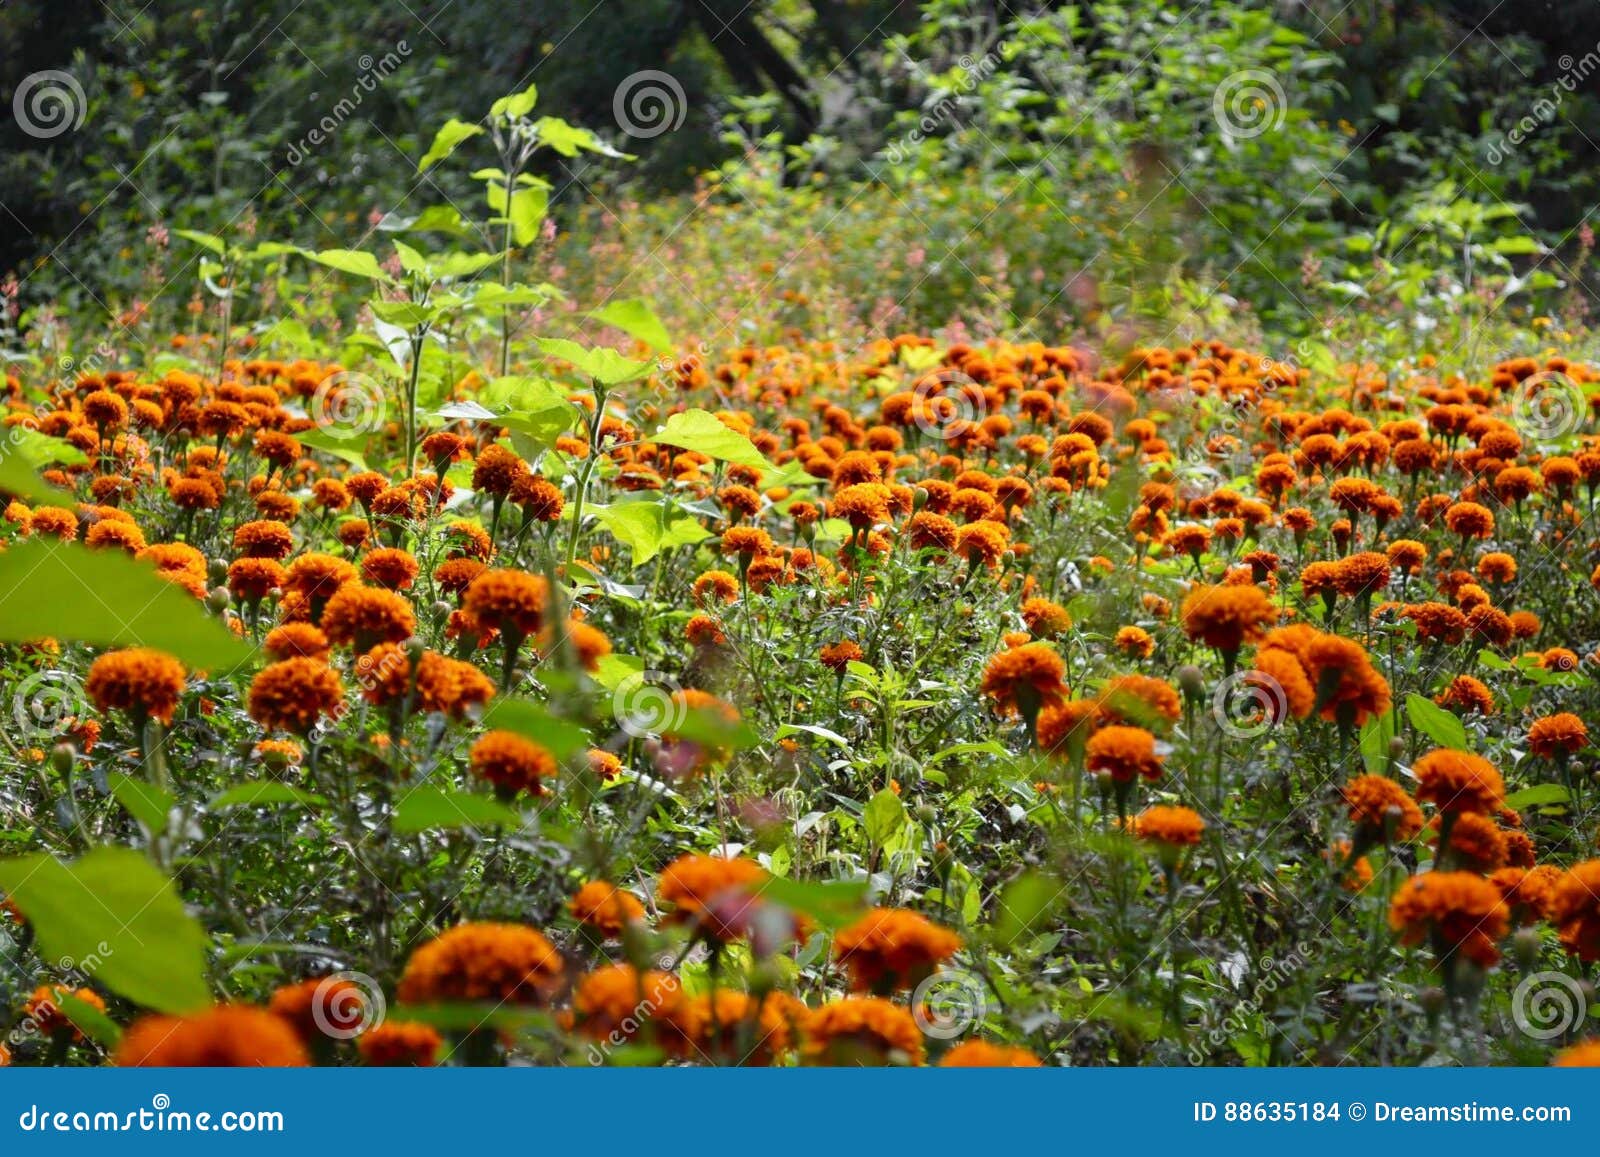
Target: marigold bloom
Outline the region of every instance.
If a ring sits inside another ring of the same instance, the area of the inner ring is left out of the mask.
[[[834,959],[849,970],[855,991],[884,994],[898,988],[913,988],[933,973],[941,963],[961,948],[961,937],[910,910],[878,908],[837,933],[834,942]]]
[[[704,573],[695,580],[692,590],[693,599],[697,605],[704,607],[716,602],[732,603],[737,601],[740,589],[737,577],[722,570],[713,570]]]
[[[1211,586],[1200,585],[1193,588],[1184,599],[1181,610],[1184,629],[1189,638],[1205,643],[1226,655],[1235,654],[1245,643],[1256,641],[1262,637],[1265,628],[1277,620],[1277,611],[1268,597],[1258,587],[1229,585]]]
[[[335,976],[309,979],[278,988],[268,1001],[268,1010],[285,1021],[301,1040],[309,1044],[323,1036],[335,1039],[347,1039],[371,1016],[366,992],[355,982]]]
[[[1558,929],[1563,947],[1586,962],[1600,959],[1600,860],[1590,860],[1575,865],[1557,882],[1549,907],[1549,919]]]
[[[844,640],[837,643],[824,645],[819,652],[819,659],[826,668],[837,673],[842,673],[852,661],[862,661],[864,654],[858,644],[850,640]]]
[[[517,640],[537,635],[542,627],[549,596],[548,585],[544,578],[516,570],[496,569],[483,572],[466,588],[462,607],[474,621],[500,631],[509,638]]]
[[[1505,788],[1500,772],[1486,759],[1469,753],[1447,749],[1435,749],[1418,758],[1412,770],[1418,782],[1416,797],[1419,801],[1434,803],[1441,812],[1473,812],[1486,815],[1493,814],[1504,800]]]
[[[137,726],[146,718],[170,725],[185,684],[184,668],[178,660],[163,652],[146,647],[104,653],[91,664],[85,684],[85,691],[95,708],[103,713],[113,710],[127,711]]]
[[[1153,654],[1155,647],[1155,640],[1145,629],[1135,625],[1128,625],[1119,628],[1113,640],[1114,647],[1128,657],[1138,659],[1147,659]]]
[[[1035,596],[1024,601],[1020,610],[1021,616],[1029,631],[1038,639],[1051,639],[1071,629],[1072,621],[1064,608],[1051,600]]]
[[[1175,722],[1182,716],[1182,703],[1177,690],[1164,680],[1148,676],[1133,674],[1114,677],[1102,689],[1098,701],[1103,720],[1108,723],[1124,723],[1147,727],[1154,730]]]
[[[276,627],[266,635],[263,641],[263,649],[275,660],[302,657],[326,661],[330,653],[331,645],[325,634],[318,628],[308,623],[295,622]]]
[[[1445,523],[1450,530],[1464,538],[1487,538],[1493,531],[1495,524],[1493,513],[1487,508],[1477,503],[1469,502],[1460,502],[1449,507],[1445,514]]]
[[[1515,920],[1522,925],[1553,919],[1557,889],[1565,875],[1561,870],[1549,865],[1540,865],[1529,868],[1513,866],[1500,869],[1490,876],[1490,881],[1499,889]]]
[[[416,629],[414,612],[408,600],[390,590],[347,583],[334,591],[324,607],[319,626],[334,646],[349,646],[362,653],[382,642],[399,643],[410,637]]]
[[[1047,753],[1074,756],[1081,754],[1088,737],[1099,721],[1099,705],[1097,701],[1083,700],[1062,700],[1042,707],[1035,724],[1035,732],[1039,749]]]
[[[1577,715],[1565,712],[1535,719],[1529,730],[1527,740],[1530,749],[1537,757],[1554,760],[1561,760],[1586,747],[1589,740],[1586,726]]]
[[[374,1067],[431,1067],[437,1064],[438,1053],[443,1043],[441,1036],[432,1026],[420,1023],[399,1021],[390,1019],[362,1034],[357,1040],[357,1048],[365,1064]]]
[[[361,572],[364,578],[378,586],[394,591],[404,590],[413,584],[420,570],[416,559],[410,552],[391,548],[380,548],[367,553],[361,560]]]
[[[768,878],[768,872],[753,860],[690,853],[679,857],[662,870],[657,886],[657,898],[673,907],[673,920],[690,924],[704,934],[719,940],[732,940],[744,936],[765,906],[758,901],[759,888]]]
[[[811,1014],[800,1000],[775,991],[759,1001],[749,994],[722,987],[685,998],[673,1013],[673,1022],[689,1044],[688,1055],[722,1064],[733,1063],[744,1066],[767,1066],[791,1052]]]
[[[675,1022],[683,1000],[682,984],[674,974],[657,971],[640,972],[628,964],[612,964],[579,977],[574,990],[572,1005],[572,1026],[581,1033],[598,1041],[653,1039],[671,1054],[681,1052],[681,1035]]]
[[[475,742],[469,754],[469,762],[474,775],[491,783],[503,793],[512,794],[522,791],[534,796],[541,794],[541,780],[557,776],[558,767],[554,757],[543,747],[513,732],[496,730],[487,732]]]
[[[562,988],[563,964],[560,954],[540,932],[524,925],[500,923],[464,923],[451,928],[417,949],[408,961],[396,992],[402,1002],[420,1004],[469,1001],[545,1006]]]
[[[746,560],[774,553],[775,545],[767,532],[755,527],[731,527],[723,533],[721,540],[721,552],[726,555],[737,555]]]
[[[1093,733],[1086,743],[1086,768],[1093,773],[1109,775],[1113,780],[1126,783],[1140,776],[1152,780],[1160,778],[1163,771],[1164,757],[1156,752],[1154,736],[1143,728],[1120,726],[1107,726]]]
[[[274,560],[248,557],[234,561],[228,568],[227,584],[230,592],[244,603],[255,603],[265,598],[275,590],[281,589],[286,581],[286,570]]]
[[[1550,1063],[1554,1067],[1600,1067],[1600,1040],[1588,1040],[1568,1047],[1555,1054]]]
[[[997,569],[1011,546],[1008,532],[1003,524],[986,521],[977,521],[957,528],[953,552],[965,558],[971,566],[982,565],[991,570]]]
[[[970,1067],[985,1068],[1042,1067],[1042,1062],[1032,1053],[1022,1047],[997,1044],[980,1039],[966,1040],[951,1049],[938,1061],[939,1067]]]
[[[344,689],[338,674],[323,661],[310,658],[292,658],[270,664],[261,670],[252,681],[248,698],[248,711],[252,719],[268,730],[285,730],[304,735],[323,717],[337,718],[344,709]]]
[[[1474,873],[1432,871],[1410,878],[1391,899],[1389,922],[1404,944],[1415,946],[1429,940],[1441,964],[1449,964],[1458,954],[1486,969],[1494,966],[1500,958],[1498,943],[1508,931],[1509,913],[1496,886]]]
[[[1137,838],[1174,848],[1183,848],[1199,844],[1206,826],[1204,820],[1192,809],[1180,806],[1152,805],[1130,820],[1130,829]]]
[[[1506,836],[1492,820],[1476,813],[1466,812],[1456,815],[1449,823],[1448,847],[1436,850],[1436,861],[1440,863],[1450,862],[1456,867],[1486,875],[1504,866],[1509,861]],[[1434,819],[1431,827],[1442,834],[1446,816],[1440,815]]]
[[[913,1017],[908,1011],[885,1000],[871,997],[850,997],[825,1004],[810,1016],[805,1027],[804,1060],[809,1065],[849,1066],[878,1066],[897,1062],[918,1065],[923,1061],[922,1036]]]
[[[324,602],[343,586],[356,580],[357,574],[356,568],[343,558],[309,551],[297,557],[289,565],[287,570],[286,589],[295,591],[314,603]]]
[[[992,699],[1002,714],[1021,714],[1031,721],[1042,707],[1063,699],[1067,690],[1064,683],[1065,665],[1060,655],[1046,643],[1033,642],[1005,651],[990,659],[985,669],[981,687],[982,694]]]
[[[283,523],[273,520],[261,520],[244,523],[236,529],[233,538],[234,547],[245,557],[281,560],[292,552],[294,543],[292,532]]]
[[[632,894],[607,881],[597,880],[585,883],[569,902],[569,910],[578,922],[604,938],[617,938],[627,924],[644,919],[645,911],[641,902]]]
[[[1349,819],[1356,825],[1364,843],[1376,842],[1387,837],[1402,841],[1409,840],[1420,832],[1423,826],[1423,816],[1415,800],[1398,784],[1382,776],[1367,774],[1354,777],[1340,790],[1349,809]]]
[[[103,1013],[107,1010],[104,1000],[93,990],[83,986],[73,991],[62,986],[44,985],[36,988],[24,1006],[24,1017],[32,1021],[40,1035],[48,1037],[60,1032],[69,1032],[75,1041],[85,1040],[83,1032],[75,1025],[61,1005],[62,997],[68,996]]]
[[[310,1063],[305,1047],[287,1023],[266,1010],[244,1005],[220,1005],[202,1013],[181,1017],[150,1014],[134,1022],[123,1035],[114,1055],[114,1064],[123,1067],[304,1067]]]

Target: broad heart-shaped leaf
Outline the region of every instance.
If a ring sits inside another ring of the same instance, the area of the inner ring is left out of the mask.
[[[590,746],[589,734],[577,723],[554,715],[543,705],[528,699],[512,698],[495,700],[483,715],[482,724],[483,728],[510,731],[529,739],[543,747],[558,759],[564,759]]]
[[[152,567],[119,551],[91,550],[78,545],[33,539],[0,552],[0,641],[23,642],[45,637],[110,646],[145,646],[165,651],[195,669],[221,674],[252,661],[254,651],[208,614],[199,602],[177,585],[159,577]]]
[[[622,153],[611,147],[589,130],[574,126],[559,118],[541,117],[536,124],[537,136],[541,142],[563,156],[574,157],[580,151],[594,152],[616,159],[634,159],[632,155]]]
[[[241,806],[262,806],[282,804],[292,804],[308,807],[320,806],[326,802],[324,797],[287,784],[274,781],[257,781],[243,784],[221,792],[210,800],[208,807],[213,812]]]
[[[416,303],[395,301],[372,301],[369,306],[374,317],[390,325],[397,326],[407,330],[415,330],[431,324],[436,319],[436,311]]]
[[[334,248],[319,251],[301,250],[301,254],[315,263],[352,275],[391,284],[393,280],[383,271],[374,255],[366,251]]]
[[[62,969],[82,971],[107,988],[140,1005],[168,1013],[192,1012],[212,1003],[205,975],[206,933],[184,909],[169,880],[139,853],[123,848],[100,848],[69,864],[43,854],[0,861],[0,887],[12,898],[36,931],[39,954]]]
[[[885,789],[872,796],[863,810],[862,820],[867,834],[872,843],[880,847],[888,846],[905,826],[908,818],[904,805],[899,796],[889,789]]]
[[[467,792],[448,791],[425,785],[413,789],[401,799],[392,819],[392,829],[398,833],[415,833],[429,830],[471,827],[505,827],[517,830],[523,826],[523,816],[514,809],[490,797]]]
[[[707,410],[693,409],[671,415],[665,425],[651,436],[649,440],[697,452],[711,458],[762,469],[771,469],[771,464],[745,435],[730,428]]]
[[[613,302],[598,310],[590,312],[585,316],[616,328],[643,342],[659,353],[670,353],[673,347],[666,327],[646,303],[640,299],[627,299]]]
[[[1460,719],[1452,712],[1415,693],[1410,693],[1406,701],[1407,717],[1413,726],[1440,747],[1464,751],[1470,750],[1466,731]]]
[[[455,118],[451,118],[440,127],[429,149],[419,162],[418,169],[419,173],[424,172],[433,165],[449,156],[460,144],[486,131],[482,126],[461,121]]]
[[[668,509],[660,500],[646,498],[604,506],[593,505],[585,508],[585,513],[592,513],[598,522],[619,541],[631,549],[634,569],[653,559],[663,549],[697,542],[712,536],[695,518],[682,516],[667,523]]]
[[[368,440],[365,435],[354,433],[347,437],[341,437],[331,429],[312,429],[300,433],[295,436],[303,445],[328,453],[363,470],[368,469],[364,453]]]
[[[1565,786],[1558,784],[1540,784],[1525,788],[1507,795],[1504,800],[1504,805],[1518,812],[1534,807],[1564,804],[1570,801],[1570,793]]]
[[[491,106],[490,113],[492,117],[505,117],[511,119],[525,118],[537,104],[538,95],[537,86],[531,83],[528,87],[519,92],[500,97]]]
[[[517,246],[526,246],[538,237],[540,228],[548,211],[549,199],[548,187],[538,184],[516,188],[512,193],[508,210],[504,183],[488,183],[486,187],[486,199],[491,212],[497,215],[496,222],[509,222],[512,228],[512,239]]]
[[[581,375],[610,387],[648,376],[656,368],[653,362],[637,362],[624,358],[614,350],[605,347],[592,349],[566,339],[539,339],[538,344],[543,352],[571,364]]]
[[[29,462],[19,445],[16,449],[9,446],[0,447],[0,493],[11,494],[28,503],[72,508],[76,501],[73,495],[46,483]],[[9,438],[14,431],[7,431],[2,437]]]

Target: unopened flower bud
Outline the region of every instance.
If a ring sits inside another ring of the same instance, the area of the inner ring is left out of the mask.
[[[76,750],[68,743],[59,743],[52,748],[50,759],[52,768],[57,772],[64,775],[71,771],[76,758]]]
[[[212,589],[208,594],[206,600],[206,606],[213,614],[220,614],[230,606],[232,601],[230,592],[224,587],[219,586]]]

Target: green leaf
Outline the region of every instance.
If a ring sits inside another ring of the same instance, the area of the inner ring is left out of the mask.
[[[354,432],[348,435],[341,436],[330,427],[305,431],[294,435],[302,445],[328,453],[363,470],[368,468],[364,454],[368,441],[367,435]]]
[[[19,425],[10,428],[4,436],[14,443],[17,454],[32,467],[39,469],[54,465],[69,466],[86,465],[89,461],[87,456],[75,446],[62,439],[46,435],[28,427]]]
[[[0,451],[0,492],[8,493],[31,504],[56,506],[72,509],[77,501],[72,494],[46,483],[29,462],[26,455],[19,449],[16,453]],[[10,437],[16,433],[16,427],[3,436]]]
[[[1001,946],[1015,945],[1022,938],[1035,932],[1050,908],[1063,891],[1059,882],[1036,872],[1029,872],[1018,877],[1006,885],[998,900],[999,909],[994,920],[994,935]]]
[[[1406,699],[1407,716],[1412,726],[1432,740],[1437,746],[1459,750],[1469,750],[1468,738],[1464,726],[1456,715],[1423,696],[1411,692]]]
[[[159,836],[166,829],[175,798],[171,793],[134,776],[113,771],[107,778],[113,795],[134,818],[153,836]]]
[[[669,416],[667,423],[648,439],[700,453],[710,458],[763,469],[770,468],[771,464],[745,435],[730,428],[707,410],[692,409]]]
[[[637,362],[624,358],[614,350],[607,348],[590,349],[566,339],[539,339],[538,344],[541,350],[548,355],[570,363],[580,375],[608,386],[613,386],[648,376],[655,368],[654,362]]]
[[[449,156],[461,144],[485,131],[481,125],[467,123],[451,117],[438,131],[430,147],[418,164],[418,173],[424,172],[438,162]]]
[[[348,274],[373,280],[392,285],[392,279],[383,271],[374,255],[366,251],[336,248],[317,251],[301,250],[302,255],[316,263]]]
[[[59,991],[52,998],[57,1007],[76,1028],[107,1051],[115,1049],[120,1041],[122,1033],[120,1027],[98,1008],[79,998],[69,991]]]
[[[630,679],[642,673],[645,669],[643,660],[637,657],[611,653],[601,658],[594,676],[595,682],[608,691],[614,691]]]
[[[416,330],[432,324],[436,317],[435,310],[410,302],[388,301],[374,301],[369,303],[373,316],[384,322],[410,330]]]
[[[514,245],[525,246],[536,240],[548,210],[549,190],[545,185],[523,186],[512,191],[508,212],[506,190],[503,184],[490,183],[486,187],[486,198],[491,212],[496,215],[494,223],[510,223],[512,231]]]
[[[199,245],[220,257],[226,257],[226,245],[223,239],[215,235],[198,231],[183,229],[174,229],[172,234]]]
[[[450,791],[422,785],[408,793],[400,802],[394,813],[392,827],[395,832],[408,834],[437,829],[504,827],[519,830],[523,825],[523,816],[514,809],[492,798],[468,792]]]
[[[619,541],[630,548],[633,567],[637,568],[654,558],[661,550],[694,543],[712,536],[693,516],[680,516],[667,523],[669,509],[660,499],[642,498],[605,506],[592,504],[585,507],[585,514],[592,514],[601,525]]]
[[[469,253],[453,252],[435,256],[432,260],[432,270],[439,279],[456,280],[471,277],[501,262],[503,255],[497,252]]]
[[[543,117],[535,123],[539,141],[564,157],[574,157],[581,151],[595,152],[616,159],[634,159],[631,155],[619,152],[603,141],[589,130],[574,126],[559,118]]]
[[[1557,784],[1539,784],[1506,795],[1504,802],[1506,806],[1516,811],[1520,811],[1535,807],[1565,804],[1570,801],[1570,794],[1565,786]]]
[[[260,806],[284,804],[294,804],[307,807],[317,807],[327,802],[324,797],[284,783],[273,781],[256,781],[239,785],[219,793],[210,800],[208,808],[214,812],[242,806]]]
[[[891,843],[907,824],[908,818],[903,802],[892,790],[884,789],[872,797],[865,806],[863,813],[863,823],[870,842],[879,847],[884,847]]]
[[[1359,748],[1366,771],[1370,774],[1383,774],[1387,769],[1390,757],[1390,745],[1397,732],[1397,716],[1392,708],[1380,716],[1372,716],[1362,728],[1359,737]]]
[[[528,699],[513,698],[495,700],[483,715],[482,724],[483,728],[511,731],[539,744],[560,761],[591,746],[588,734],[581,725],[553,714],[543,705]]]
[[[184,908],[169,880],[139,853],[123,848],[99,848],[70,864],[42,854],[0,861],[0,886],[16,903],[36,932],[39,954],[64,969],[82,971],[112,991],[140,1005],[170,1013],[191,1012],[210,1005],[211,995],[205,976],[206,935]]]
[[[192,595],[156,574],[154,568],[119,551],[93,551],[81,546],[37,539],[15,545],[0,554],[0,641],[21,642],[47,637],[107,646],[146,646],[167,652],[192,667],[220,674],[252,661],[253,650],[210,615]]]
[[[841,748],[846,748],[850,746],[848,739],[834,731],[817,725],[803,724],[782,724],[774,735],[774,739],[781,740],[796,734],[804,733],[812,735],[825,740]]]
[[[803,882],[780,876],[771,876],[763,883],[759,892],[760,898],[811,917],[824,928],[835,929],[852,923],[864,913],[869,887],[867,881]]]
[[[586,316],[623,331],[660,353],[672,352],[673,344],[664,324],[642,299],[627,299],[613,302],[598,310],[589,312]]]
[[[517,93],[500,97],[491,106],[490,113],[492,117],[505,117],[511,119],[520,119],[526,117],[537,104],[537,86],[531,83],[527,88]]]

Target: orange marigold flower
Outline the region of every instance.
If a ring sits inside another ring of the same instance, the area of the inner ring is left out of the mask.
[[[1112,643],[1116,649],[1131,658],[1146,659],[1152,655],[1155,648],[1155,640],[1145,629],[1135,625],[1127,625],[1118,629]]]
[[[137,726],[148,718],[170,725],[185,684],[184,668],[177,659],[160,651],[147,648],[135,648],[102,654],[90,665],[84,691],[97,709],[103,713],[116,709],[128,712]]]
[[[68,996],[103,1013],[107,1010],[104,1000],[94,990],[84,987],[72,990],[59,986],[45,985],[36,988],[24,1007],[24,1016],[33,1022],[39,1034],[49,1037],[61,1032],[70,1034],[75,1041],[85,1040],[84,1034],[61,1007],[62,997]]]
[[[1123,726],[1107,726],[1093,733],[1086,743],[1086,768],[1093,773],[1109,775],[1113,780],[1126,783],[1140,776],[1152,780],[1159,778],[1163,771],[1164,757],[1156,752],[1154,735],[1142,728]]]
[[[562,988],[563,964],[559,951],[538,931],[525,925],[500,923],[462,923],[450,929],[420,947],[410,956],[396,991],[401,1002],[426,1004],[460,1001],[473,1001],[542,1006],[548,1004]]]
[[[121,1067],[305,1067],[311,1063],[303,1043],[282,1019],[263,1009],[242,1005],[220,1005],[201,1013],[183,1017],[152,1015],[136,1020],[123,1035],[114,1053],[114,1063]]]
[[[285,730],[304,735],[323,717],[337,718],[344,709],[344,689],[338,674],[323,661],[310,658],[292,658],[268,664],[253,679],[248,697],[248,714],[267,730]]]
[[[989,521],[978,521],[957,527],[953,552],[966,559],[970,566],[982,565],[991,570],[997,569],[1011,545],[1007,529],[1003,524]]]
[[[645,910],[641,902],[632,894],[607,881],[595,880],[584,884],[569,902],[569,910],[578,922],[604,938],[617,938],[627,924],[644,920]]]
[[[293,536],[288,527],[280,522],[272,520],[245,522],[235,530],[233,541],[235,548],[245,557],[281,560],[292,552],[294,543]]]
[[[1564,874],[1556,886],[1550,904],[1549,919],[1558,929],[1563,946],[1582,960],[1589,961],[1600,959],[1600,860],[1589,860],[1576,865]]]
[[[1389,922],[1404,944],[1415,946],[1429,940],[1441,964],[1449,963],[1458,954],[1486,969],[1494,966],[1500,958],[1498,943],[1508,931],[1509,913],[1496,886],[1472,872],[1431,871],[1411,878],[1399,888],[1391,900]]]
[[[1439,849],[1435,860],[1440,863],[1450,862],[1456,867],[1486,875],[1504,866],[1509,858],[1506,837],[1494,822],[1484,816],[1469,812],[1457,814],[1451,821],[1447,848]],[[1433,820],[1431,827],[1442,834],[1446,816],[1440,815]]]
[[[629,964],[615,964],[600,968],[579,978],[574,990],[572,1004],[572,1025],[579,1032],[597,1041],[628,1041],[652,1038],[670,1054],[681,1052],[681,1035],[675,1021],[683,1000],[682,984],[676,975],[658,971],[639,971]]]
[[[362,1034],[357,1040],[357,1048],[365,1064],[374,1067],[431,1067],[437,1064],[438,1054],[443,1042],[437,1030],[427,1024],[399,1021],[390,1019]]]
[[[391,548],[380,548],[368,552],[361,560],[361,572],[364,578],[380,587],[395,591],[403,590],[411,586],[419,573],[419,563],[409,551]]]
[[[1065,665],[1060,655],[1045,643],[1033,642],[1005,651],[990,659],[985,669],[981,687],[982,693],[992,699],[1004,715],[1019,713],[1031,720],[1036,717],[1040,708],[1063,699],[1067,690],[1064,684]]]
[[[1505,792],[1504,783],[1500,773],[1489,761],[1473,754],[1449,749],[1435,749],[1420,757],[1412,769],[1418,783],[1416,798],[1420,801],[1433,803],[1442,812],[1492,814],[1503,803]]]
[[[334,1039],[348,1039],[374,1017],[367,994],[357,983],[336,975],[309,979],[276,989],[268,1002],[268,1010],[283,1019],[301,1040],[309,1044],[324,1036]]]
[[[673,919],[694,925],[700,932],[719,940],[732,940],[744,935],[752,921],[763,909],[757,898],[758,889],[768,878],[768,872],[753,860],[690,853],[678,858],[663,869],[657,884],[657,898],[673,906]]]
[[[1586,726],[1580,718],[1572,713],[1562,712],[1535,720],[1529,730],[1527,740],[1530,749],[1537,757],[1554,760],[1561,760],[1589,745]]]
[[[1351,779],[1340,791],[1349,809],[1349,818],[1357,827],[1363,844],[1390,838],[1401,841],[1409,840],[1420,832],[1423,826],[1423,816],[1415,800],[1398,784],[1380,775],[1364,774]]]
[[[247,557],[234,561],[228,568],[227,583],[229,591],[242,602],[255,603],[265,598],[275,590],[282,588],[287,576],[284,568],[277,562],[270,559],[252,558]]]
[[[1042,1063],[1032,1052],[1020,1047],[996,1044],[980,1039],[973,1039],[961,1043],[948,1051],[939,1061],[939,1067],[1007,1068],[1012,1067],[1042,1067]]]
[[[1200,585],[1193,588],[1184,599],[1181,610],[1184,629],[1189,638],[1202,642],[1228,655],[1235,653],[1246,643],[1261,639],[1265,628],[1277,620],[1277,610],[1265,593],[1255,586],[1220,585],[1212,586]]]
[[[850,662],[863,660],[864,653],[854,641],[844,640],[837,643],[824,645],[819,652],[819,659],[825,667],[837,673],[842,673]]]
[[[1204,820],[1192,809],[1180,806],[1152,805],[1131,819],[1130,828],[1135,837],[1174,848],[1183,848],[1199,844],[1206,826]]]
[[[1441,642],[1448,645],[1459,644],[1464,637],[1467,627],[1467,616],[1457,607],[1437,602],[1426,602],[1418,604],[1405,606],[1400,613],[1403,618],[1410,620],[1416,624],[1416,636],[1419,640]]]
[[[877,908],[835,935],[834,958],[850,972],[853,986],[857,991],[884,994],[898,988],[914,988],[934,972],[938,966],[961,948],[961,937],[910,910]]]
[[[549,596],[548,585],[544,578],[516,570],[506,569],[493,569],[481,573],[466,590],[462,607],[472,619],[481,625],[499,630],[510,639],[518,640],[538,634],[542,627]]]
[[[1588,1040],[1568,1047],[1556,1053],[1549,1063],[1554,1067],[1600,1067],[1600,1040]]]
[[[513,732],[494,730],[486,733],[475,742],[469,753],[469,763],[474,774],[492,784],[503,794],[513,795],[522,790],[535,797],[542,793],[541,780],[557,776],[558,767],[554,757],[543,747]]]
[[[335,590],[327,600],[318,624],[334,646],[349,646],[362,653],[382,642],[401,643],[415,632],[415,617],[410,601],[390,590],[348,583]]]
[[[1445,523],[1450,530],[1464,538],[1487,538],[1493,531],[1495,524],[1493,513],[1487,508],[1475,502],[1460,502],[1452,505],[1445,511]]]
[[[314,603],[323,603],[345,584],[354,582],[357,577],[356,568],[345,559],[332,555],[310,552],[298,556],[288,567],[286,589],[295,591]]]
[[[1517,922],[1521,924],[1529,924],[1544,920],[1552,920],[1557,889],[1565,875],[1561,870],[1548,864],[1528,868],[1513,866],[1500,869],[1490,876],[1490,880],[1499,890]]]
[[[723,533],[721,540],[721,552],[726,555],[738,555],[747,560],[760,556],[772,555],[776,547],[767,532],[755,527],[731,527]]]
[[[326,661],[330,652],[331,645],[325,634],[318,628],[308,623],[286,623],[268,632],[263,641],[263,649],[275,660],[302,657]]]
[[[1094,700],[1062,700],[1048,705],[1040,711],[1035,725],[1036,737],[1039,749],[1047,753],[1071,756],[1081,755],[1088,737],[1099,720],[1099,704]]]
[[[1071,629],[1072,621],[1066,610],[1054,601],[1039,596],[1024,600],[1020,611],[1022,619],[1030,632],[1038,639],[1051,639]]]
[[[834,1066],[878,1066],[894,1063],[922,1064],[922,1035],[913,1017],[908,1011],[885,1000],[871,997],[850,997],[825,1004],[811,1015],[806,1024],[803,1057],[807,1064]]]
[[[810,1018],[810,1010],[796,998],[780,992],[769,993],[762,1001],[746,993],[724,987],[685,998],[674,1012],[673,1021],[691,1047],[690,1056],[701,1056],[715,1063],[766,1067],[792,1051]]]
[[[1103,720],[1108,723],[1128,723],[1155,729],[1177,721],[1182,716],[1182,703],[1177,690],[1164,680],[1144,675],[1132,674],[1114,677],[1106,683],[1099,696],[1099,706]]]

